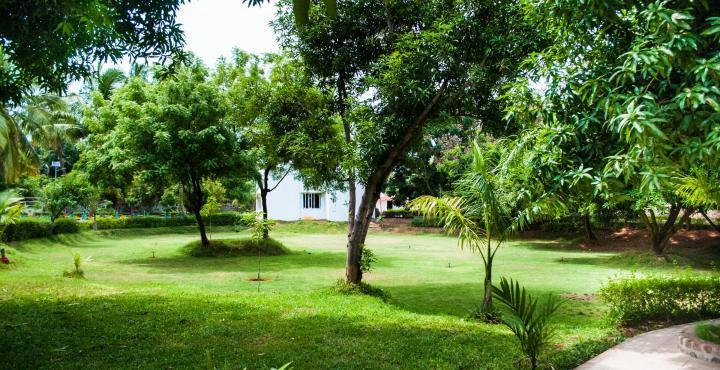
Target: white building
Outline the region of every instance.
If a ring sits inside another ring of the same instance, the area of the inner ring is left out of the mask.
[[[268,211],[268,219],[285,221],[308,220],[348,221],[348,214],[349,193],[347,190],[327,192],[306,188],[302,182],[290,172],[276,188],[267,195]],[[383,194],[376,207],[377,210],[387,210],[389,200],[391,208],[392,199]],[[358,184],[356,191],[356,212],[365,187]],[[256,194],[256,208],[257,212],[262,212],[262,202],[259,189]],[[271,180],[268,188],[273,188],[274,184]]]

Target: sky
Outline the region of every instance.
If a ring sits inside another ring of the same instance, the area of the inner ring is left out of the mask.
[[[194,0],[181,6],[177,20],[181,24],[185,35],[186,49],[192,51],[202,59],[205,64],[212,67],[220,56],[229,56],[233,47],[237,47],[245,51],[256,54],[279,51],[279,47],[269,23],[275,16],[276,10],[274,0],[259,7],[248,8],[241,0]]]

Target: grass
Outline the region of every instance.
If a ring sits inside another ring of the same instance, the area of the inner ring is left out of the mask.
[[[696,334],[699,338],[716,344],[720,344],[720,324],[702,323],[704,324],[698,324],[695,329]]]
[[[466,319],[482,298],[482,264],[479,257],[458,249],[454,239],[434,234],[407,235],[371,231],[366,242],[379,259],[365,279],[372,287],[381,289],[386,300],[361,294],[346,294],[333,286],[344,274],[346,227],[342,224],[306,222],[280,225],[271,235],[293,252],[282,256],[211,258],[194,258],[182,247],[198,239],[192,227],[150,230],[116,230],[66,235],[14,244],[11,256],[17,263],[0,271],[0,347],[8,354],[0,367],[15,368],[206,368],[207,353],[217,367],[267,369],[292,361],[295,368],[515,368],[521,356],[513,335],[501,325],[492,325]],[[585,252],[560,248],[562,243],[548,240],[515,240],[497,253],[495,275],[516,278],[535,294],[592,294],[610,277],[629,273],[634,268],[612,253]],[[596,300],[574,300],[559,310],[555,352],[542,360],[560,369],[573,367],[621,339],[619,332],[603,323],[604,304]],[[85,279],[64,279],[61,272],[71,269],[74,252],[83,255]],[[213,240],[234,239],[250,236],[227,228],[212,228]],[[674,273],[673,264],[649,266],[649,273]],[[250,282],[259,273],[270,281]]]

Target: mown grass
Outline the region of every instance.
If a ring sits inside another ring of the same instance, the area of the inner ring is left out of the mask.
[[[343,294],[331,288],[344,273],[345,247],[345,225],[307,222],[278,225],[272,236],[292,251],[289,255],[256,257],[198,258],[187,255],[182,247],[198,239],[192,227],[163,230],[117,230],[61,236],[13,245],[16,264],[0,272],[3,283],[0,292],[0,346],[5,354],[1,368],[205,368],[206,350],[217,367],[261,369],[280,366],[292,360],[295,369],[344,368],[514,368],[521,357],[516,341],[504,326],[484,324],[466,318],[482,297],[482,269],[479,257],[458,249],[454,239],[440,235],[412,235],[372,232],[366,242],[379,259],[365,280],[389,295],[387,300],[356,294]],[[514,277],[536,294],[592,294],[610,277],[629,273],[631,269],[613,254],[562,249],[559,242],[522,240],[509,243],[496,256],[495,277]],[[553,352],[543,360],[559,368],[571,368],[620,339],[618,332],[603,322],[604,305],[596,300],[573,300],[561,307],[557,320],[558,331]],[[85,279],[62,279],[62,272],[71,268],[73,252],[82,254]],[[213,241],[249,236],[226,228],[213,228]],[[673,274],[674,265],[649,266],[648,271]],[[270,281],[250,282],[259,272]]]

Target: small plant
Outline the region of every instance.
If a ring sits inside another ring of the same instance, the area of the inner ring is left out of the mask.
[[[363,246],[361,253],[360,264],[360,268],[363,273],[367,273],[372,270],[372,266],[377,260],[377,259],[373,251]]]
[[[554,334],[553,327],[550,322],[551,318],[558,308],[561,302],[550,294],[542,306],[538,306],[538,299],[530,295],[517,281],[501,278],[499,286],[492,285],[493,296],[502,306],[501,320],[516,336],[523,352],[529,358],[532,370],[537,369],[537,362],[539,354],[547,347]]]
[[[73,260],[74,270],[70,271],[65,271],[63,274],[64,277],[75,278],[84,278],[84,271],[81,269],[82,261],[81,255],[78,253],[74,253],[73,256]]]

